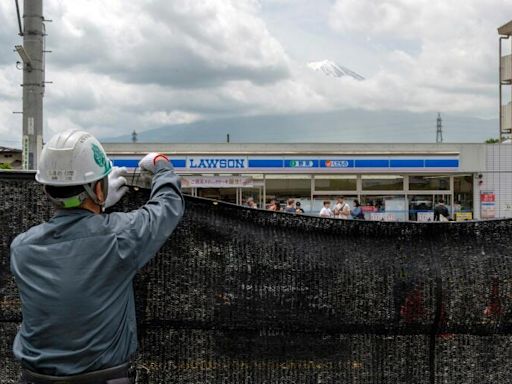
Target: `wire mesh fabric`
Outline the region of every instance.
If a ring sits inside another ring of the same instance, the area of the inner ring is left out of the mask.
[[[139,383],[408,383],[506,383],[510,382],[512,350],[512,265],[511,220],[453,223],[403,223],[347,221],[249,209],[209,200],[187,197],[185,216],[176,231],[154,259],[139,273],[134,284],[138,311],[139,351],[136,363]],[[41,189],[33,180],[33,174],[0,173],[0,193],[3,199],[0,222],[0,383],[16,383],[19,370],[18,363],[13,360],[11,346],[21,317],[19,298],[9,270],[9,244],[16,235],[49,218],[52,210]],[[128,211],[143,206],[150,192],[132,190],[113,210]]]

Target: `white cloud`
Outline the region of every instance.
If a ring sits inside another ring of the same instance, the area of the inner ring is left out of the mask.
[[[485,114],[496,108],[497,72],[498,59],[497,50],[497,27],[507,21],[502,15],[512,14],[512,3],[502,0],[454,0],[450,1],[438,0],[337,0],[333,6],[329,21],[332,28],[340,33],[365,36],[371,44],[382,44],[389,48],[379,57],[382,61],[381,72],[375,76],[377,80],[410,97],[403,101],[405,108],[439,109],[451,111],[464,111]],[[390,77],[396,79],[391,84],[387,81]],[[397,95],[383,90],[391,96]],[[396,89],[401,84],[401,89]]]
[[[286,48],[267,28],[262,7],[276,6],[277,12],[290,12],[289,7],[306,7],[292,14],[299,16],[278,19],[295,24],[295,30],[302,28],[306,16],[318,6],[307,1],[275,0],[135,0],[131,1],[111,0],[45,0],[45,15],[54,22],[47,25],[47,48],[54,52],[47,57],[47,79],[55,83],[47,87],[45,99],[46,139],[52,133],[68,128],[83,128],[101,136],[113,136],[130,133],[134,129],[140,132],[163,125],[239,115],[281,114],[351,108],[460,112],[476,115],[494,114],[496,110],[497,70],[497,27],[504,22],[503,15],[512,14],[512,4],[503,0],[451,0],[338,0],[331,6],[323,0],[314,21],[323,20],[324,25],[311,27],[318,35],[309,42],[303,34],[295,36],[297,46],[312,44],[319,46],[328,32],[331,50],[312,60],[331,58],[333,41],[342,38],[361,45],[359,50],[374,69],[364,82],[328,78],[310,70],[289,56]],[[11,113],[21,109],[21,72],[14,68],[16,55],[0,54],[0,142],[12,145],[21,137],[21,117]],[[13,1],[0,3],[0,46],[10,54],[10,47],[19,42]],[[344,56],[356,55],[347,50]]]
[[[164,84],[184,88],[222,85],[225,81],[247,79],[255,83],[265,83],[288,77],[287,57],[278,41],[271,36],[264,23],[257,15],[258,8],[252,0],[194,1],[183,0],[165,1],[133,1],[129,2],[118,0],[102,1],[74,0],[70,1],[51,2],[49,12],[55,9],[62,21],[52,37],[55,41],[55,53],[52,59],[55,64],[60,65],[86,67],[97,72],[105,73],[124,82]]]

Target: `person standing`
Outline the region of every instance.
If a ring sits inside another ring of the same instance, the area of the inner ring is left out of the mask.
[[[363,210],[358,200],[357,199],[353,201],[354,205],[354,207],[351,211],[352,218],[355,219],[364,220],[365,218]]]
[[[434,221],[449,221],[449,211],[445,204],[445,200],[441,199],[434,209]]]
[[[158,153],[149,153],[139,163],[139,167],[153,175],[150,200],[140,209],[125,213],[121,212],[104,213],[104,208],[115,204],[127,190],[126,179],[114,170],[101,144],[90,133],[74,130],[57,134],[44,146],[36,175],[36,181],[43,185],[45,193],[56,208],[56,213],[49,221],[33,227],[14,238],[10,248],[10,267],[19,291],[21,302],[22,322],[14,341],[13,350],[15,358],[21,362],[21,384],[55,383],[107,383],[129,384],[129,363],[137,349],[137,338],[135,306],[132,282],[137,272],[152,259],[176,228],[184,212],[184,203],[179,180],[166,156]]]
[[[295,213],[298,214],[304,214],[304,209],[301,208],[301,202],[297,201],[295,204]]]
[[[323,203],[323,207],[320,212],[320,217],[327,218],[333,218],[334,216],[334,214],[330,207],[331,202],[329,200],[325,200]]]
[[[269,206],[268,205],[268,210],[273,211],[280,211],[280,206],[279,202],[275,199],[272,199]]]
[[[246,202],[246,206],[250,208],[257,209],[257,204],[255,202],[253,197],[249,197]]]
[[[349,204],[345,202],[345,197],[341,196],[337,198],[337,200],[334,211],[334,215],[336,218],[345,219],[350,219],[350,214],[351,210]]]
[[[285,207],[285,212],[291,213],[295,213],[296,211],[295,204],[295,200],[290,198],[289,200],[288,198],[286,209]]]

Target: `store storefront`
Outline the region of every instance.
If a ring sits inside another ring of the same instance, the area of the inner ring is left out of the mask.
[[[363,154],[353,150],[345,155],[339,151],[326,154],[325,145],[318,145],[318,154],[312,154],[311,150],[305,151],[297,150],[295,145],[280,145],[281,150],[270,153],[260,153],[263,145],[243,145],[253,150],[254,154],[249,150],[235,154],[225,151],[226,145],[210,145],[206,153],[190,152],[191,144],[181,154],[176,144],[172,151],[167,151],[176,170],[182,177],[184,191],[192,195],[244,205],[248,198],[254,199],[259,208],[266,208],[272,200],[277,200],[284,208],[288,199],[295,199],[308,214],[318,214],[325,200],[333,202],[341,195],[352,207],[354,199],[359,201],[367,219],[401,221],[433,221],[433,208],[443,200],[454,219],[465,220],[476,217],[475,206],[475,179],[478,169],[473,166],[470,173],[464,163],[464,154],[460,151],[425,151],[423,146],[415,153],[409,148],[401,152],[394,146],[394,151],[367,151]],[[115,165],[135,168],[139,156],[112,151],[113,144],[107,146]],[[291,154],[290,146],[296,150]],[[229,145],[231,150],[237,145]]]

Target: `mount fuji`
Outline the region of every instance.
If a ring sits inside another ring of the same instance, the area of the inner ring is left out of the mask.
[[[359,81],[364,80],[364,77],[355,72],[332,61],[328,60],[321,61],[311,62],[307,64],[308,67],[315,71],[324,73],[327,76],[339,78],[347,76]]]

